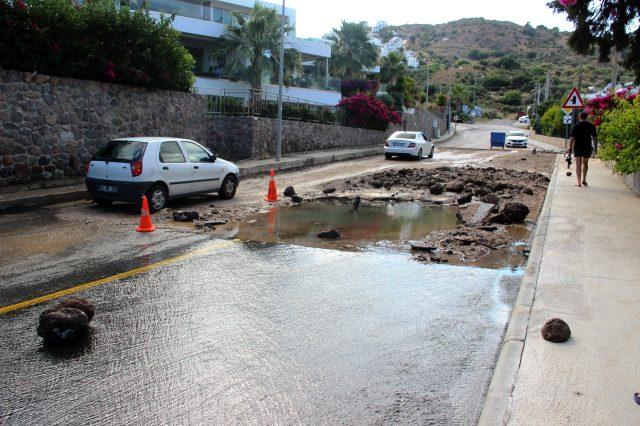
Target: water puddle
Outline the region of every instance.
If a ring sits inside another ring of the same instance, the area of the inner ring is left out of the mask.
[[[220,227],[213,233],[225,237],[233,237],[247,241],[259,241],[269,243],[281,242],[303,246],[347,249],[364,249],[376,244],[385,246],[400,242],[420,239],[432,231],[456,228],[458,224],[455,207],[429,206],[414,202],[389,203],[385,202],[362,202],[357,210],[353,211],[351,203],[339,200],[319,200],[296,206],[281,208],[275,207],[266,212],[249,218],[246,222],[231,224],[225,227]],[[334,228],[340,230],[344,236],[339,240],[326,240],[317,238],[317,233]]]

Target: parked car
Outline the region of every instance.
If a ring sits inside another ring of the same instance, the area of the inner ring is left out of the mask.
[[[384,145],[384,153],[386,159],[390,159],[394,156],[410,156],[417,160],[422,159],[425,153],[429,158],[433,158],[434,152],[434,144],[421,132],[415,132],[399,131],[392,134],[386,141]]]
[[[134,137],[113,140],[109,142],[98,151],[87,166],[86,186],[95,202],[103,207],[115,201],[139,203],[142,195],[146,195],[152,212],[163,209],[169,200],[199,194],[217,192],[222,199],[234,198],[240,179],[238,167],[227,161],[218,158],[206,148],[192,140],[164,137]]]
[[[531,124],[530,123],[530,118],[527,116],[521,116],[518,120],[519,123],[525,125]]]
[[[518,147],[527,148],[528,138],[527,134],[523,131],[510,131],[507,136],[506,147]]]

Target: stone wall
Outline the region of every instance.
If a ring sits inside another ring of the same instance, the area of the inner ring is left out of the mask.
[[[239,160],[253,158],[258,159],[267,158],[273,156],[275,151],[276,119],[257,117],[240,117],[212,116],[207,119],[208,134],[207,145],[221,157],[233,160]],[[302,152],[318,150],[362,147],[383,144],[388,132],[377,131],[348,127],[290,120],[284,120],[282,152],[285,155],[296,152]]]
[[[129,136],[172,136],[203,140],[206,135],[206,120],[205,103],[199,95],[167,91],[153,91],[127,86],[18,72],[0,69],[0,186],[82,176],[87,162],[101,145],[113,138]]]
[[[440,135],[444,136],[447,130],[446,127],[446,120],[443,119],[430,111],[416,109],[413,114],[403,113],[403,124],[394,128],[394,130],[404,130],[406,126],[406,131],[421,131],[433,138],[435,138],[435,134],[433,126],[433,121],[435,120],[437,125],[436,126],[440,131]]]

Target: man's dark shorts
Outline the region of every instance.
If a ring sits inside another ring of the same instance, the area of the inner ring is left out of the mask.
[[[592,148],[590,147],[581,147],[575,146],[574,149],[574,157],[578,158],[579,157],[591,157],[592,153]]]

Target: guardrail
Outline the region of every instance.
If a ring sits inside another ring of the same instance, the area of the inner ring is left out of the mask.
[[[248,89],[237,90],[221,89],[218,94],[204,94],[207,114],[213,115],[256,116],[275,118],[278,113],[278,94],[270,92]],[[328,105],[293,97],[283,95],[283,119],[317,122],[330,124],[339,123],[339,116],[335,106]]]

